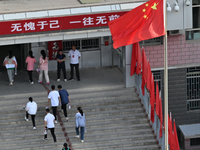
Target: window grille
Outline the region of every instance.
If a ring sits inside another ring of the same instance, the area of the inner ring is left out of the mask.
[[[200,109],[200,67],[194,67],[192,68],[187,68],[187,75],[186,73],[187,77],[187,111],[193,110]]]
[[[146,40],[139,42],[140,46],[147,46],[158,45],[162,45],[163,43],[163,37],[162,36],[160,37],[154,38],[147,40]]]
[[[192,138],[194,139],[190,139],[190,146],[195,146],[200,145],[200,138]]]
[[[100,49],[100,38],[89,38],[91,39],[86,39],[74,40],[70,40],[64,41],[63,45],[64,47],[63,49],[66,51],[72,50],[71,49],[73,45],[75,45],[77,49],[81,51],[88,50]]]
[[[158,87],[160,91],[161,89],[161,85],[162,81],[161,76],[161,72],[159,71],[152,71],[154,78],[155,91],[156,93],[156,82],[158,82]]]

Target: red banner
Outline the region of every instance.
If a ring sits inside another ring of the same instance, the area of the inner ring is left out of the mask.
[[[48,41],[48,46],[49,60],[55,60],[58,53],[59,49],[63,49],[62,41],[50,41],[49,43]]]
[[[16,34],[20,34],[36,32],[52,31],[61,30],[75,29],[82,28],[90,28],[95,27],[108,26],[108,22],[118,18],[126,13],[127,13],[127,11],[125,12],[118,12],[106,13],[96,14],[82,15],[72,16],[56,17],[46,18],[36,19],[22,20],[12,21],[0,22],[0,35]]]

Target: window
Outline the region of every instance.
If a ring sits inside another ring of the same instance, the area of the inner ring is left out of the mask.
[[[191,68],[187,68],[187,111],[193,110],[200,109],[200,67],[195,67]]]
[[[158,82],[158,87],[160,91],[161,89],[161,82],[162,84],[161,76],[161,72],[159,71],[152,71],[154,78],[155,91],[156,93],[156,82]]]
[[[200,145],[200,138],[192,138],[194,139],[190,139],[190,146],[195,146]]]
[[[163,36],[155,38],[154,38],[147,40],[146,40],[139,42],[140,46],[146,46],[159,45],[163,44]]]
[[[193,29],[191,29],[188,31],[186,31],[186,40],[191,40],[200,39],[200,18],[199,20],[200,16],[200,1],[198,0],[193,0],[192,3],[192,7],[193,23]]]
[[[78,50],[82,51],[87,50],[91,50],[100,49],[100,38],[91,38],[89,39],[84,39],[76,40],[72,40],[64,41],[63,44],[64,48],[62,48],[66,51],[72,50],[71,49],[74,44]]]

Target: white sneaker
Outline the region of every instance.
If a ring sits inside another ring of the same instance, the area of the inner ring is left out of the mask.
[[[57,120],[55,120],[56,125],[57,124]]]
[[[68,116],[67,118],[66,116],[66,123],[69,119]]]
[[[36,130],[36,127],[33,127],[33,130]]]
[[[61,81],[59,80],[61,79],[57,79],[57,82]]]
[[[80,138],[79,135],[74,136],[77,138]]]
[[[42,138],[43,141],[47,141],[47,138]]]
[[[64,79],[65,82],[67,82],[67,79]]]
[[[9,86],[12,86],[13,84],[14,83],[10,82]]]
[[[84,143],[84,140],[81,140],[81,143]]]
[[[25,116],[25,119],[28,123],[28,120]]]
[[[34,84],[34,82],[29,83],[32,84]]]

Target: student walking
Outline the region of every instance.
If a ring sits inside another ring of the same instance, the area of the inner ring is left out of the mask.
[[[33,57],[33,52],[31,51],[29,51],[29,56],[27,57],[25,62],[27,63],[27,69],[29,77],[29,80],[30,84],[34,84],[32,76],[32,74],[34,67],[34,63],[36,63],[36,60],[34,56]]]
[[[55,90],[55,85],[52,85],[51,87],[52,91],[49,93],[48,98],[48,106],[50,101],[51,101],[52,111],[53,109],[53,114],[55,118],[55,123],[57,123],[57,115],[56,117],[57,107],[60,103],[61,104],[60,100],[60,96],[58,92],[58,91]]]
[[[67,80],[66,76],[65,61],[66,57],[64,53],[63,55],[63,52],[60,48],[59,52],[56,57],[57,59],[57,80],[59,83],[60,79],[60,70],[64,71],[63,72],[64,79],[65,83]]]
[[[5,66],[6,67],[9,80],[9,85],[13,85],[14,79],[14,74],[16,69],[17,71],[17,62],[15,56],[13,56],[13,54],[11,50],[9,51],[9,55],[5,57],[3,64],[3,66]]]
[[[71,76],[72,77],[68,80],[73,80],[74,67],[75,67],[77,80],[80,81],[79,66],[79,60],[81,56],[80,52],[76,49],[75,45],[73,45],[72,48],[73,49],[69,51],[68,55],[71,59],[70,60]]]
[[[67,105],[70,101],[70,98],[68,93],[67,90],[61,88],[63,87],[60,85],[58,85],[58,90],[60,91],[58,91],[60,96],[61,102],[61,109],[63,110],[65,118],[66,118],[66,120],[67,122],[69,118],[67,116]]]
[[[85,113],[84,115],[83,111],[81,107],[78,107],[77,109],[78,113],[77,111],[75,118],[77,119],[75,119],[76,121],[76,125],[75,130],[76,128],[76,134],[78,134],[74,137],[78,138],[82,138],[81,139],[82,144],[84,141],[84,137],[85,123]],[[80,129],[80,134],[81,134],[79,137],[79,127]]]
[[[39,81],[38,82],[42,83],[43,79],[43,72],[46,80],[46,82],[49,86],[49,82],[48,67],[48,59],[44,50],[41,50],[41,55],[43,56],[40,56],[39,64],[40,72],[39,77]]]
[[[36,130],[35,119],[35,118],[37,111],[37,103],[33,101],[33,98],[31,97],[29,97],[29,101],[26,105],[26,109],[25,107],[26,113],[25,120],[28,121],[28,118],[30,114],[31,116],[33,126],[33,130]]]
[[[66,143],[63,144],[63,149],[61,150],[70,150],[70,148],[68,148],[68,144]]]
[[[49,109],[47,107],[46,111],[46,115],[44,119],[44,130],[45,130],[44,134],[45,132],[43,140],[46,141],[47,139],[47,133],[49,129],[51,133],[55,144],[57,142],[56,139],[55,130],[55,126],[54,121],[55,123],[55,119],[54,115],[51,114]]]

